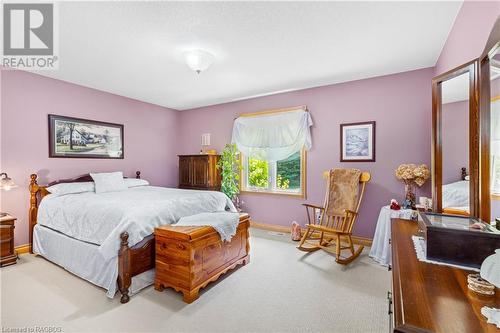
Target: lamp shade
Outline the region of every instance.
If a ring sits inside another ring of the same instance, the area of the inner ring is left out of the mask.
[[[0,189],[8,191],[9,190],[13,188],[17,187],[17,186],[9,176],[5,173],[1,173],[0,176]]]
[[[210,142],[211,137],[210,133],[204,133],[206,134],[202,134],[202,146],[210,146],[211,143]]]

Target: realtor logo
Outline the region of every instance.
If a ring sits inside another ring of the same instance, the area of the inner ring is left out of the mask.
[[[55,52],[55,25],[54,4],[50,3],[3,3],[3,54],[2,65],[6,67],[28,69],[56,69],[57,59]]]

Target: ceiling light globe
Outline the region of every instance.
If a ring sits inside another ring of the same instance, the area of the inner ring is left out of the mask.
[[[191,69],[199,74],[209,68],[213,64],[214,60],[214,55],[206,51],[202,50],[193,50],[185,53],[185,59],[186,63]]]

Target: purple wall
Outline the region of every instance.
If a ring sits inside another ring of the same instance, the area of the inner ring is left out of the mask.
[[[395,178],[394,171],[400,163],[430,163],[431,101],[431,81],[433,69],[429,68],[404,73],[309,89],[189,110],[180,112],[180,120],[179,153],[199,153],[202,133],[212,133],[212,147],[220,151],[230,140],[233,120],[240,113],[307,104],[315,124],[312,130],[313,149],[307,154],[307,200],[269,194],[248,194],[242,196],[245,210],[249,212],[255,221],[288,226],[293,219],[304,225],[306,217],[304,209],[300,204],[306,202],[321,204],[324,200],[325,182],[322,178],[322,172],[335,167],[357,168],[371,172],[373,177],[371,182],[368,186],[354,234],[372,238],[380,208],[389,203],[391,198],[401,199],[404,191],[403,184]],[[339,123],[376,120],[376,163],[339,163]],[[419,194],[429,195],[429,187],[428,183]]]
[[[454,24],[435,66],[435,75],[438,75],[479,57],[485,47],[487,40],[496,20],[500,14],[500,1],[464,1],[464,2],[455,20]]]
[[[442,108],[442,129],[443,184],[454,182],[461,180],[461,168],[465,167],[469,169],[469,117],[469,101],[462,101],[458,102],[444,104]]]
[[[1,70],[1,172],[7,172],[20,187],[1,194],[1,211],[5,210],[18,218],[15,230],[16,245],[28,243],[28,227],[27,218],[29,195],[27,188],[30,173],[40,174],[40,184],[66,177],[72,177],[92,171],[123,171],[125,175],[134,175],[136,170],[141,170],[143,177],[156,185],[177,186],[177,162],[175,157],[177,146],[177,130],[178,112],[173,110],[141,102],[131,99],[20,71]],[[47,117],[49,113],[124,124],[125,141],[124,146],[125,159],[120,160],[79,159],[48,158],[48,122]]]

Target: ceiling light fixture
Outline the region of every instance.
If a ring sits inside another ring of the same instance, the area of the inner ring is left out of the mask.
[[[207,69],[211,66],[214,61],[214,55],[206,51],[197,49],[199,50],[195,50],[189,51],[185,53],[185,60],[187,65],[194,71],[199,74]]]

